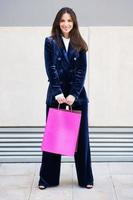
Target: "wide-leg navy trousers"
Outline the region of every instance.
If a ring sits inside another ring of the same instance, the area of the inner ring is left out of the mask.
[[[78,146],[77,151],[74,156],[76,169],[78,182],[79,186],[84,187],[89,184],[94,184],[93,181],[93,176],[91,164],[91,158],[90,147],[88,129],[88,102],[83,103],[85,104],[78,106],[80,105],[73,104],[73,110],[81,110],[82,112],[81,122],[80,126],[78,142]],[[40,170],[40,174],[39,185],[43,185],[47,187],[59,185],[60,179],[60,169],[61,159],[61,155],[47,152],[44,151],[42,154],[42,161]],[[46,107],[46,116],[47,118],[49,108],[48,104]],[[60,108],[65,108],[66,105],[62,104],[61,103]],[[49,107],[57,107],[57,105],[53,105]]]

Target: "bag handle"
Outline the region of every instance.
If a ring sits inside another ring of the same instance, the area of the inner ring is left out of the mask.
[[[70,108],[71,113],[72,111],[72,105],[66,105],[66,110],[69,110],[69,106]],[[58,109],[60,109],[60,104],[58,104]]]

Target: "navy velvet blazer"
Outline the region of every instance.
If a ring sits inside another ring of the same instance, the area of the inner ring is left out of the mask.
[[[83,103],[88,102],[88,100],[84,86],[87,64],[86,57],[86,53],[82,51],[79,51],[79,52],[72,47],[71,43],[69,43],[68,52],[66,52],[65,46],[63,41],[61,37],[62,44],[62,48],[58,46],[56,40],[55,40],[50,36],[45,39],[44,51],[45,65],[49,83],[47,94],[46,102],[48,105],[52,105],[56,100],[55,101],[55,96],[61,93],[63,93],[66,98],[68,95],[72,95],[76,98],[74,104],[78,104],[82,105]]]

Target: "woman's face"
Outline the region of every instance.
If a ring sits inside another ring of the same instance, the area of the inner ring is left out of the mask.
[[[60,24],[60,28],[64,37],[68,38],[69,36],[69,34],[73,27],[73,22],[71,17],[70,14],[66,13],[64,14],[63,14],[61,18],[60,22],[59,26]]]

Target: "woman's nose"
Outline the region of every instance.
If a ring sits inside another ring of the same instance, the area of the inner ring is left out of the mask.
[[[64,26],[67,26],[68,24],[68,22],[66,22],[65,21]]]

